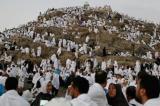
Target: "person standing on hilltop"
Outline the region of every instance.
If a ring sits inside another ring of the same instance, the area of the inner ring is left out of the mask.
[[[104,47],[103,50],[103,56],[106,56],[107,55],[106,51],[106,47]]]

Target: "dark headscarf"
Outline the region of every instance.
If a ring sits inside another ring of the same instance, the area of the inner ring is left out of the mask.
[[[122,92],[121,86],[118,84],[112,84],[115,86],[116,90],[116,96],[114,97],[110,97],[108,93],[107,95],[108,103],[112,106],[129,106],[129,105]]]

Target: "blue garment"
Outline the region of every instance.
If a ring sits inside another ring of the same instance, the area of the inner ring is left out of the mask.
[[[5,89],[3,85],[1,83],[0,85],[0,97],[5,91]]]
[[[61,71],[60,69],[55,69],[55,73],[59,75],[60,75]]]

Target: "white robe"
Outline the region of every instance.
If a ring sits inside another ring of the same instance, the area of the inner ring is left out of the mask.
[[[83,44],[83,49],[85,54],[87,54],[87,44]]]
[[[28,90],[27,90],[23,92],[22,97],[29,102],[32,102],[33,98],[33,97],[32,93]]]
[[[21,52],[21,53],[25,53],[26,52],[24,48],[22,47],[20,48]]]
[[[72,105],[75,106],[99,106],[86,94],[82,94],[80,95],[76,98],[72,100],[71,101]]]
[[[97,34],[98,33],[98,29],[96,28],[94,28],[94,33]]]
[[[3,44],[3,42],[1,38],[0,39],[0,44]]]
[[[66,68],[69,69],[71,65],[72,61],[69,59],[67,59],[66,62]]]
[[[153,66],[153,71],[158,71],[158,66],[155,62]]]
[[[117,61],[114,61],[114,68],[115,66],[118,67],[118,65]]]
[[[61,47],[62,45],[62,39],[60,39],[58,45],[58,47]]]
[[[5,85],[5,84],[7,77],[3,76],[0,76],[0,85],[1,83],[4,87]]]
[[[12,67],[12,71],[11,69],[9,73],[8,73],[10,77],[17,77],[18,73],[15,67],[13,69]]]
[[[88,80],[89,84],[89,86],[92,86],[94,83],[95,82],[93,77],[91,76],[86,76],[85,78]]]
[[[159,56],[159,52],[155,52],[155,58],[158,58]]]
[[[144,104],[143,106],[159,106],[160,104],[160,96],[159,98],[151,99],[147,100]]]
[[[57,74],[53,74],[53,78],[52,83],[54,87],[58,90],[60,86],[59,75]]]
[[[98,106],[109,106],[108,103],[105,92],[103,88],[100,84],[96,83],[92,85],[89,89],[88,94],[91,98],[92,100],[96,102]]]
[[[28,54],[29,54],[29,50],[30,51],[28,47],[25,48],[25,53]]]
[[[101,70],[103,70],[103,72],[106,68],[106,62],[104,60],[101,64]]]
[[[139,103],[134,99],[133,99],[129,101],[129,106],[133,106],[133,104],[136,106],[143,106],[143,105]]]
[[[135,71],[137,75],[140,70],[140,66],[141,68],[140,63],[140,61],[137,60],[136,62]]]
[[[70,45],[71,49],[74,49],[75,47],[75,42],[71,42]]]
[[[46,40],[45,43],[45,44],[47,47],[51,47],[52,45],[50,41]]]
[[[51,44],[54,46],[56,45],[56,41],[54,37],[53,36]]]
[[[24,86],[25,74],[20,68],[18,71],[19,80],[18,78],[18,87],[22,87],[23,89]]]
[[[54,62],[57,58],[55,54],[54,53],[51,57],[52,62]]]
[[[94,66],[92,67],[96,68],[98,64],[98,62],[96,58],[94,60]]]
[[[33,76],[32,83],[35,85],[37,81],[38,81],[40,77],[40,73],[38,72]]]
[[[51,72],[46,72],[45,76],[45,80],[51,80],[51,76],[52,76]]]
[[[75,57],[78,58],[78,52],[75,52]]]
[[[152,55],[150,51],[148,52],[147,53],[147,57],[148,59],[152,59]]]
[[[110,66],[112,62],[110,58],[107,62],[107,67],[109,67]]]
[[[39,42],[41,39],[40,35],[38,33],[37,35],[33,41],[34,42]]]
[[[86,68],[85,69],[86,72],[89,72],[90,70],[90,66],[91,66],[89,62],[86,62],[85,65]]]
[[[88,43],[90,39],[89,35],[88,37],[87,35],[85,42]]]
[[[62,52],[62,48],[60,46],[57,51],[57,55],[60,56]]]
[[[73,71],[71,72],[75,72],[76,68],[76,62],[74,61],[72,61],[71,65],[70,72]]]
[[[90,26],[88,29],[89,32],[92,32],[92,28]]]
[[[65,48],[67,43],[66,39],[63,39],[63,47]]]
[[[52,100],[48,102],[45,106],[72,106],[72,105],[69,100],[67,100],[64,98],[53,98]]]
[[[55,69],[59,69],[59,60],[57,59],[55,59],[54,63],[54,67]]]
[[[31,51],[33,57],[36,57],[35,50],[33,48]]]
[[[71,51],[70,43],[68,43],[67,46],[67,51]]]
[[[18,91],[12,90],[10,90],[8,91],[1,96],[0,99],[0,106],[30,106],[30,105],[23,97],[19,96],[20,95],[16,92]]]
[[[41,56],[41,52],[42,48],[40,46],[38,47],[37,48],[37,55],[38,57]]]

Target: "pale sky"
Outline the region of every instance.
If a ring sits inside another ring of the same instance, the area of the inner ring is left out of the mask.
[[[36,19],[40,11],[43,12],[47,10],[49,8],[57,8],[71,6],[82,6],[86,1],[90,3],[91,6],[100,6],[107,5],[105,4],[111,5],[112,9],[117,11],[121,13],[127,14],[130,16],[136,17],[137,19],[142,18],[140,19],[145,19],[150,20],[156,22],[160,22],[160,9],[159,4],[160,6],[160,0],[0,0],[0,31],[4,30],[4,28],[11,28],[16,27],[21,24],[24,24],[28,22]]]

